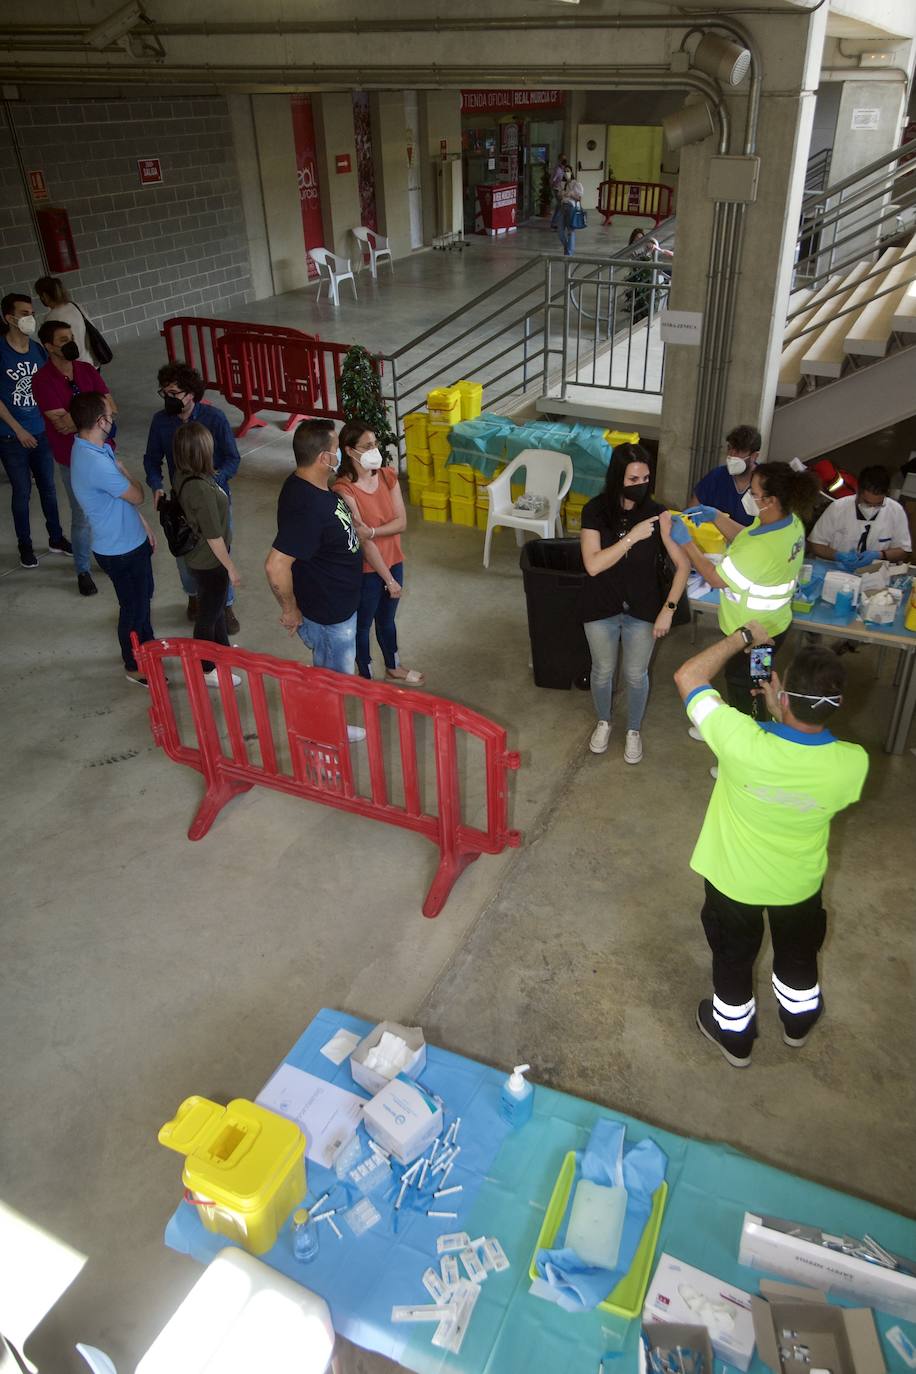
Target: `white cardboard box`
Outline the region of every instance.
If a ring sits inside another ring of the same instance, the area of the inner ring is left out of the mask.
[[[748,1370],[754,1351],[755,1337],[750,1294],[663,1252],[660,1258],[644,1304],[643,1321],[650,1321],[702,1325],[707,1328],[715,1355],[742,1371]],[[690,1306],[684,1295],[692,1290],[721,1312],[722,1322],[708,1321]]]
[[[404,1077],[398,1077],[385,1085],[363,1109],[363,1122],[370,1136],[400,1163],[406,1166],[420,1156],[442,1130],[442,1109],[424,1090]]]
[[[830,1295],[858,1300],[889,1314],[916,1322],[916,1278],[827,1248],[815,1242],[776,1228],[775,1223],[785,1227],[793,1223],[747,1212],[744,1218],[738,1263],[801,1282],[820,1289]],[[801,1231],[813,1229],[799,1225]]]

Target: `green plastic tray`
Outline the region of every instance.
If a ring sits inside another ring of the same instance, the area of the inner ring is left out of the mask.
[[[653,1195],[653,1207],[629,1271],[598,1306],[599,1310],[628,1318],[635,1318],[641,1314],[657,1244],[668,1191],[667,1181],[663,1181]],[[553,1248],[564,1215],[575,1175],[575,1152],[568,1152],[565,1157],[551,1196],[529,1268],[529,1277],[533,1280],[539,1278],[535,1261],[538,1250]]]

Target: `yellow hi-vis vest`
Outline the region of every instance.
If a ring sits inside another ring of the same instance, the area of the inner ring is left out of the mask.
[[[757,520],[734,539],[717,570],[726,585],[720,592],[718,620],[723,633],[728,634],[751,620],[756,620],[774,636],[788,628],[792,620],[791,603],[804,552],[804,528],[797,516],[791,515],[774,524],[764,526]]]

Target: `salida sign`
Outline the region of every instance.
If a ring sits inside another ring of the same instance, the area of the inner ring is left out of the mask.
[[[298,187],[309,278],[317,277],[318,271],[309,250],[323,245],[323,228],[321,211],[313,114],[310,97],[306,95],[292,95],[291,100],[291,111],[295,149]]]
[[[530,89],[513,90],[501,89],[469,89],[461,91],[461,112],[469,114],[477,112],[502,112],[531,110],[562,107],[565,102],[565,91],[546,89],[542,90]]]

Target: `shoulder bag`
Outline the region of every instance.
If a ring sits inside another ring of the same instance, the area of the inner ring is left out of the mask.
[[[77,305],[76,307],[83,318],[86,330],[86,337],[89,348],[98,365],[103,366],[109,364],[113,359],[113,352],[99,329],[86,316],[82,309]]]

